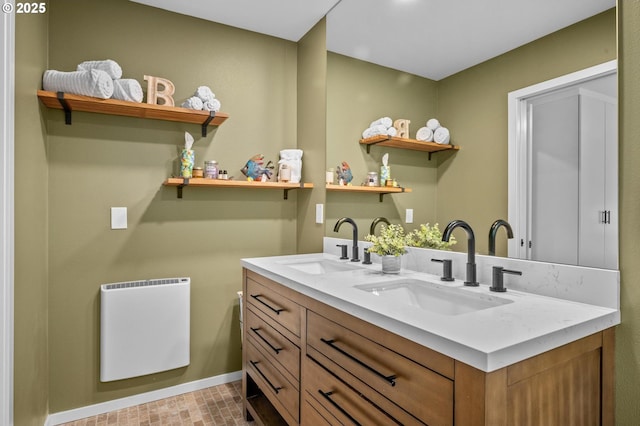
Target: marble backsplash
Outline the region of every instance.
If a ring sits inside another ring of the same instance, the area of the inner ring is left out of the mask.
[[[501,266],[507,269],[521,271],[522,276],[504,274],[504,283],[506,288],[534,294],[605,307],[619,310],[620,302],[620,275],[618,270],[611,270],[497,257],[476,254],[477,278],[481,285],[491,285],[492,266]],[[432,259],[452,259],[453,276],[457,279],[465,279],[466,271],[467,253],[459,252],[414,248],[408,247],[408,253],[402,257],[402,269],[438,275],[442,275],[442,264],[430,261]],[[340,256],[339,244],[348,244],[348,254],[351,255],[352,240],[347,239],[324,237],[323,244],[323,252]],[[359,257],[363,260],[363,250],[369,246],[370,242],[358,241]],[[379,268],[380,257],[372,253],[371,259],[374,264],[370,267]]]

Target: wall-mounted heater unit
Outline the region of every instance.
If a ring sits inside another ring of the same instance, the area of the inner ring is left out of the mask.
[[[145,375],[187,366],[190,361],[190,278],[170,278],[107,284],[101,285],[100,342],[100,381],[107,382]]]

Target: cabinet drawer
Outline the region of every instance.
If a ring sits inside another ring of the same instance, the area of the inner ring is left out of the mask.
[[[252,308],[247,309],[246,328],[246,333],[256,345],[260,345],[272,358],[278,364],[291,375],[290,380],[299,381],[300,373],[300,349],[270,325],[260,312],[254,312]]]
[[[271,361],[268,357],[261,353],[254,345],[250,339],[246,347],[246,363],[245,367],[253,379],[274,406],[284,408],[287,413],[296,423],[299,422],[299,392],[296,386],[292,385]]]
[[[302,400],[301,413],[301,424],[313,426],[330,426],[333,424],[340,424],[327,410],[325,410],[322,406],[318,405],[312,397],[306,392]]]
[[[453,423],[453,406],[454,390],[453,381],[385,347],[311,311],[308,311],[307,324],[307,344],[335,363],[328,368],[336,372],[342,369],[388,398],[425,423],[433,425],[448,425]]]
[[[262,284],[248,277],[246,281],[247,291],[246,299],[248,304],[252,305],[265,314],[275,322],[285,328],[299,339],[301,326],[300,327],[301,308],[297,303],[283,296],[273,289]]]
[[[316,404],[323,408],[317,411],[325,411],[331,414],[337,421],[331,421],[335,424],[388,425],[420,425],[424,424],[381,395],[362,383],[347,383],[329,368],[313,357],[319,354],[313,352],[305,358],[304,366],[305,388],[302,393],[308,398],[313,398]],[[325,414],[326,419],[332,418]],[[303,417],[303,423],[308,423]]]

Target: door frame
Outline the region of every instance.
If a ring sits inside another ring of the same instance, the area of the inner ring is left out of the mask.
[[[15,79],[15,14],[10,13],[3,13],[0,19],[3,24],[3,30],[0,34],[0,160],[0,319],[0,425],[13,425],[13,390],[14,374],[13,370],[14,336],[14,182],[14,139],[15,91],[14,87]],[[14,0],[9,0],[4,3],[3,9],[9,5],[14,6]]]
[[[612,60],[604,63],[517,90],[508,93],[508,220],[513,230],[514,238],[508,240],[508,257],[513,258],[527,259],[528,252],[526,246],[521,246],[520,241],[526,237],[528,216],[527,212],[529,171],[528,166],[529,155],[527,141],[530,119],[527,106],[528,100],[537,96],[566,88],[573,85],[617,73],[617,60]]]

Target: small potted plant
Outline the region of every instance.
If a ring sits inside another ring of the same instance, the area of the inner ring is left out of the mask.
[[[407,245],[412,247],[423,248],[429,248],[443,250],[451,250],[452,245],[456,244],[455,237],[451,236],[449,242],[443,241],[442,236],[437,223],[432,226],[428,224],[421,224],[419,228],[414,230],[407,235]]]
[[[407,253],[406,247],[407,243],[407,238],[404,229],[401,225],[393,224],[386,226],[383,223],[379,237],[372,234],[365,236],[365,240],[373,244],[368,248],[369,253],[374,253],[381,256],[382,266],[383,273],[399,273],[401,268],[401,256]]]

